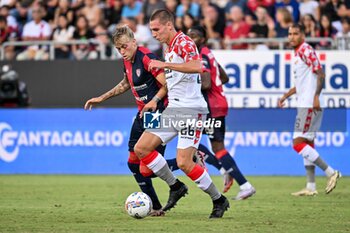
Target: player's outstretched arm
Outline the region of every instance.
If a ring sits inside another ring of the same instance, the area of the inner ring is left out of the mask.
[[[284,101],[294,94],[296,93],[296,88],[294,87],[292,88],[279,99],[278,103],[278,107],[282,108],[283,106],[284,108],[285,103],[284,105]]]
[[[102,102],[110,98],[121,94],[125,92],[130,89],[130,85],[126,76],[124,76],[123,80],[119,83],[113,88],[105,93],[98,97],[92,98],[88,100],[85,104],[84,109],[87,110],[91,110],[93,106]]]
[[[165,68],[181,72],[186,73],[203,73],[201,61],[199,60],[191,60],[187,62],[183,63],[172,63],[164,62],[157,60],[151,60],[150,64],[149,65],[149,69],[158,68],[163,69]]]

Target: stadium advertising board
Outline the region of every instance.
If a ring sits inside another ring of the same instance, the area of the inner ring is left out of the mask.
[[[259,108],[272,108],[276,107],[278,98],[290,88],[293,86],[292,65],[292,61],[293,51],[240,51],[218,50],[213,52],[218,61],[226,71],[229,77],[229,82],[225,84],[224,90],[230,107]],[[325,88],[323,92],[325,97],[326,106],[331,108],[338,107],[350,108],[350,97],[349,78],[350,60],[348,51],[319,51],[318,55],[326,74]],[[295,97],[289,101],[285,104],[290,107],[295,107]]]
[[[124,108],[122,109],[95,109],[91,111],[86,111],[79,109],[32,109],[0,110],[0,174],[131,174],[127,167],[129,131],[137,109]],[[249,175],[304,175],[304,171],[301,157],[294,152],[291,147],[291,141],[295,109],[276,110],[266,109],[230,109],[227,125],[228,129],[225,142],[227,148],[235,157],[243,172]],[[341,112],[325,114],[324,132],[319,133],[316,143],[320,153],[331,164],[345,175],[350,175],[349,158],[350,145],[349,130],[349,110],[345,109]],[[174,158],[176,151],[176,139],[166,149],[166,158]],[[276,121],[271,121],[271,114],[285,120],[280,122],[280,126],[276,126]],[[215,169],[208,165],[211,174],[219,174]],[[201,141],[208,145],[208,140],[205,136]],[[331,122],[343,122],[337,125]]]

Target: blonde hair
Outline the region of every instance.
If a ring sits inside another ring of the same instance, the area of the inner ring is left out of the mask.
[[[118,25],[113,33],[112,38],[112,39],[114,43],[118,42],[121,38],[125,36],[130,39],[134,39],[134,35],[133,31],[126,25],[125,24],[121,25]]]

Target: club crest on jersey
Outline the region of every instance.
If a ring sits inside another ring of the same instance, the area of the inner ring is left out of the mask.
[[[169,58],[169,60],[171,63],[173,59],[173,55],[172,54]]]
[[[140,69],[136,69],[136,73],[137,77],[140,77],[141,73],[141,70]]]

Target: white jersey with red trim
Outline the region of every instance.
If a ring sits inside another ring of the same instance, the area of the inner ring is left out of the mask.
[[[304,42],[295,50],[293,60],[293,66],[294,82],[296,89],[297,103],[297,107],[303,107],[308,108],[313,107],[313,101],[317,86],[317,76],[316,71],[322,68],[314,49],[308,44]],[[324,107],[324,102],[322,92],[319,97],[321,107]]]
[[[169,102],[168,107],[185,107],[193,109],[198,109],[198,113],[208,113],[207,104],[201,92],[201,79],[199,73],[184,73],[177,71],[168,69],[164,69],[165,71],[167,85],[168,91],[168,98]],[[171,63],[184,63],[189,61],[194,60],[200,59],[199,53],[195,44],[192,39],[183,33],[182,32],[178,32],[169,45],[165,52],[165,61]]]

